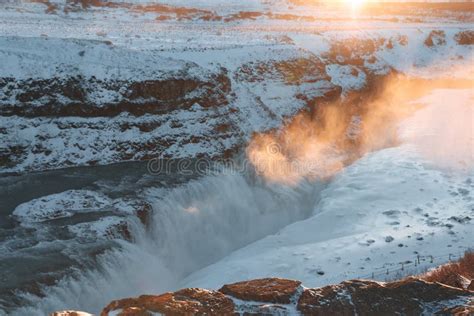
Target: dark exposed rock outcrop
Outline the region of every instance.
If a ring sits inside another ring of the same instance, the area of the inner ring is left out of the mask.
[[[310,56],[312,57],[289,59],[291,60],[264,62],[255,63],[251,62],[240,66],[235,74],[235,80],[254,82],[261,82],[266,80],[270,77],[277,78],[289,85],[296,85],[304,83],[313,83],[322,80],[326,80],[330,79],[325,70],[325,64],[318,58],[314,56]]]
[[[428,305],[432,304],[434,309],[438,303],[455,299],[462,295],[469,296],[469,293],[460,289],[450,287],[437,283],[429,283],[416,279],[408,279],[406,280],[384,284],[371,281],[359,280],[347,281],[335,286],[329,286],[317,289],[309,289],[304,291],[298,302],[298,310],[305,315],[353,315],[357,314],[362,315],[383,315],[393,313],[399,313],[403,315],[418,315],[426,311]]]
[[[465,30],[467,31],[462,31],[456,34],[454,38],[459,45],[474,45],[474,31],[470,30]]]
[[[424,43],[427,47],[431,47],[444,45],[446,44],[445,33],[444,31],[440,30],[432,30],[426,39]]]
[[[166,315],[232,315],[234,308],[234,304],[232,300],[221,293],[216,291],[212,291],[194,288],[180,290],[173,293],[167,293],[157,296],[149,295],[145,295],[135,298],[124,299],[111,302],[101,313],[102,316],[107,316],[111,311],[122,310],[120,315],[150,315],[150,312],[162,313]]]
[[[423,313],[450,315],[470,315],[474,310],[474,292],[444,285],[440,283],[431,283],[415,278],[410,278],[400,281],[385,283],[366,280],[353,280],[319,288],[304,289],[298,281],[274,278],[266,278],[225,285],[218,291],[213,291],[194,288],[185,289],[172,293],[166,293],[158,296],[150,295],[144,295],[137,298],[130,298],[114,301],[102,310],[101,316],[116,315],[150,315],[154,313],[161,313],[165,315],[268,315],[296,313],[303,315],[389,315],[393,314],[408,315],[419,315]]]
[[[91,316],[91,314],[82,312],[74,311],[70,310],[66,310],[64,311],[60,311],[52,313],[51,316]]]
[[[212,76],[206,81],[197,78],[187,77],[178,77],[166,79],[137,81],[125,81],[101,80],[94,78],[86,78],[79,76],[64,78],[38,79],[28,79],[20,81],[10,78],[0,78],[0,95],[4,100],[0,109],[0,115],[16,115],[28,117],[49,116],[110,117],[125,112],[138,116],[146,114],[162,114],[178,109],[185,109],[197,103],[204,107],[212,107],[227,104],[227,95],[230,91],[230,81],[223,72]],[[107,97],[108,101],[98,102],[97,96],[98,91]]]
[[[291,298],[296,292],[301,283],[300,281],[272,278],[263,279],[240,282],[228,285],[224,285],[219,291],[225,294],[242,300],[264,302],[289,304]]]

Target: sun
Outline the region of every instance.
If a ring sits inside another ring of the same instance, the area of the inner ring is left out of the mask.
[[[367,1],[365,0],[345,0],[346,3],[350,5],[354,9],[359,7]]]

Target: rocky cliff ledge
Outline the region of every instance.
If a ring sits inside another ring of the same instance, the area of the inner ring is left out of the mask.
[[[135,298],[129,298],[113,301],[102,310],[101,316],[117,315],[122,316],[136,315],[140,316],[161,314],[168,315],[389,315],[393,314],[406,315],[474,315],[474,291],[449,286],[439,283],[428,282],[417,278],[410,278],[400,281],[385,283],[366,280],[353,280],[318,288],[305,288],[299,281],[275,278],[266,278],[225,285],[217,291],[195,288],[182,289],[176,292],[159,295],[145,295]],[[52,316],[84,315],[77,312],[56,312]]]

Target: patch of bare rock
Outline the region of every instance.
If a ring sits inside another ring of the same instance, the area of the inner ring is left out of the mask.
[[[357,280],[347,281],[335,286],[328,286],[317,289],[309,289],[304,291],[298,302],[298,310],[304,315],[377,315],[384,314],[419,315],[428,310],[431,304],[434,313],[440,312],[449,306],[449,301],[457,299],[462,296],[466,296],[466,305],[473,294],[461,289],[451,287],[438,283],[429,283],[415,278],[411,278],[406,280],[388,283],[382,283],[364,280]]]
[[[268,278],[264,279],[260,279],[249,281],[240,282],[228,285],[224,285],[219,291],[225,294],[242,300],[264,302],[289,304],[290,300],[297,291],[301,283],[300,281],[272,278]]]
[[[149,113],[164,113],[180,108],[188,108],[196,103],[206,107],[215,107],[227,103],[226,94],[230,92],[230,82],[224,73],[211,75],[207,80],[189,77],[176,77],[157,80],[131,81],[105,81],[92,78],[87,79],[80,76],[61,79],[57,78],[36,80],[30,79],[19,81],[14,78],[0,78],[2,104],[0,115],[10,116],[15,115],[30,117],[47,116],[112,117],[124,112],[139,116]],[[102,103],[93,98],[97,91],[114,95],[114,98]]]
[[[114,301],[104,308],[100,315],[107,316],[113,311],[122,310],[118,315],[151,315],[152,312],[168,315],[232,315],[235,307],[232,300],[220,292],[195,288],[188,288],[172,293],[166,293],[158,296],[150,295],[143,295],[137,298],[131,298]]]
[[[51,316],[91,316],[93,315],[85,312],[84,312],[68,310],[64,310],[66,311],[60,311],[52,313]]]
[[[465,30],[467,31],[462,31],[458,33],[455,35],[455,39],[459,45],[474,45],[474,31],[470,30]]]
[[[444,45],[446,44],[445,33],[444,31],[440,30],[432,30],[426,39],[424,43],[427,47],[440,46]]]

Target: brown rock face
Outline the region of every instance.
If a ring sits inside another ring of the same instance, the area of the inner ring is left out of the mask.
[[[120,80],[110,80],[104,81],[93,78],[85,78],[81,76],[77,76],[64,79],[56,78],[40,80],[29,79],[18,81],[13,78],[0,78],[0,87],[4,92],[0,91],[0,96],[16,94],[15,100],[4,104],[0,111],[0,115],[18,115],[27,117],[50,116],[56,116],[65,117],[69,116],[92,117],[106,116],[113,117],[125,111],[137,117],[149,113],[156,114],[164,113],[181,108],[187,108],[198,102],[203,107],[216,107],[227,103],[226,95],[231,91],[230,80],[224,73],[217,73],[209,76],[206,80],[192,77],[175,77],[159,80],[132,81]],[[117,95],[116,99],[103,104],[97,103],[93,96],[94,91],[108,91]],[[64,100],[59,103],[58,99]]]
[[[156,313],[167,315],[294,315],[296,310],[302,315],[320,316],[385,315],[456,315],[463,316],[474,315],[474,297],[471,291],[452,287],[439,283],[433,283],[414,278],[387,283],[364,280],[353,280],[319,288],[306,289],[302,292],[297,290],[302,285],[299,281],[275,278],[266,278],[225,285],[218,291],[190,288],[160,295],[145,295],[135,298],[129,298],[113,301],[102,310],[101,316],[115,315],[122,316],[150,316]],[[51,316],[89,316],[87,313],[67,311],[51,314]]]
[[[427,47],[430,47],[444,45],[446,44],[445,36],[445,32],[441,30],[432,30],[426,39],[424,43]]]
[[[471,281],[467,289],[471,291],[474,291],[474,280],[471,280]]]
[[[100,316],[107,316],[110,312],[120,310],[119,315],[123,316],[128,315],[149,315],[153,312],[158,313],[162,313],[166,315],[232,315],[234,310],[234,303],[223,294],[219,292],[193,288],[181,290],[173,293],[166,293],[158,296],[150,295],[143,295],[137,298],[131,298],[119,300],[111,302],[108,306],[103,309]]]
[[[319,59],[315,57],[307,57],[275,62],[276,61],[269,62],[253,63],[253,62],[242,65],[234,76],[235,79],[240,81],[255,82],[261,82],[270,79],[276,79],[281,81],[288,85],[299,85],[305,83],[313,83],[322,80],[330,80],[330,78],[327,74],[325,68],[325,64]]]
[[[329,59],[333,63],[341,63],[359,66],[363,66],[366,60],[370,63],[375,63],[375,58],[374,53],[389,42],[385,38],[370,39],[348,38],[343,41],[337,41],[332,44],[329,52],[325,53],[324,57]]]
[[[266,278],[264,279],[260,279],[249,281],[240,282],[228,285],[224,285],[219,291],[223,293],[242,300],[289,304],[291,298],[296,292],[301,283],[298,281],[274,278]]]
[[[469,296],[468,292],[460,289],[454,288],[437,283],[431,283],[416,279],[409,279],[385,284],[371,281],[359,280],[347,281],[335,286],[329,286],[317,289],[309,289],[304,291],[299,300],[297,309],[305,315],[352,315],[356,314],[367,315],[380,315],[398,313],[409,315],[418,315],[422,313],[426,305],[432,303],[437,303],[463,296]]]
[[[351,297],[348,295],[343,295],[346,293],[346,289],[340,285],[335,286],[328,286],[317,289],[308,289],[303,292],[298,301],[297,309],[304,315],[313,315],[317,316],[322,315],[354,315],[354,308],[351,303]]]
[[[68,311],[58,311],[50,314],[50,316],[91,316],[93,315],[85,312],[77,311],[66,310]]]
[[[474,45],[474,31],[468,30],[464,31],[462,31],[456,34],[455,36],[455,40],[456,40],[458,44],[463,45]]]

